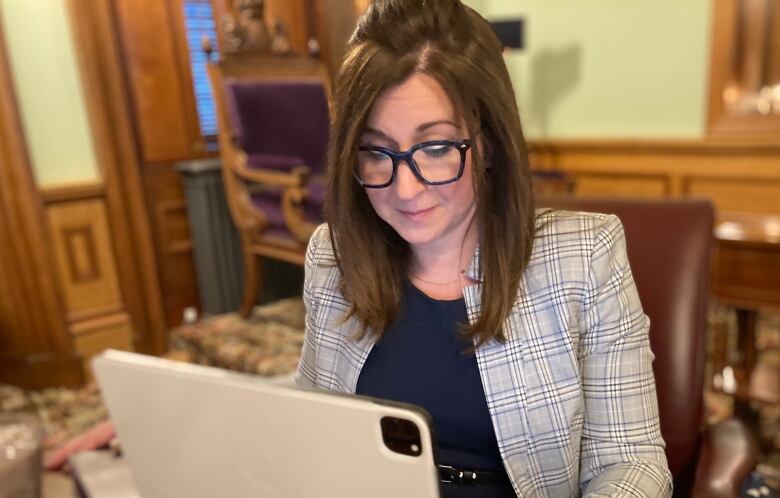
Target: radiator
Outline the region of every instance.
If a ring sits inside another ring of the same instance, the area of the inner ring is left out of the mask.
[[[192,240],[199,294],[203,313],[209,315],[218,314],[238,310],[243,292],[243,263],[239,236],[228,209],[223,187],[220,159],[207,159],[179,163],[176,168],[182,175],[189,223]],[[300,294],[303,280],[303,268],[279,261],[265,260],[262,271],[263,282],[260,294],[260,303],[271,301]]]

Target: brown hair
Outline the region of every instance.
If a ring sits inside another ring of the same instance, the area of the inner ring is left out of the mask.
[[[534,202],[528,158],[512,86],[502,55],[502,47],[489,25],[480,15],[457,0],[375,0],[362,18],[349,43],[346,57],[335,83],[334,122],[331,138],[328,169],[329,177],[326,216],[337,261],[342,274],[341,291],[352,306],[351,314],[362,320],[367,329],[379,337],[399,314],[402,285],[411,262],[411,250],[408,243],[375,213],[363,188],[353,178],[359,141],[374,103],[383,91],[402,82],[413,73],[424,73],[436,79],[448,94],[458,115],[465,120],[471,138],[481,137],[484,150],[479,150],[478,140],[473,140],[473,180],[476,198],[475,219],[479,229],[480,265],[482,274],[481,311],[477,321],[465,331],[480,344],[491,339],[503,339],[502,325],[518,293],[521,278],[530,256],[534,233]]]

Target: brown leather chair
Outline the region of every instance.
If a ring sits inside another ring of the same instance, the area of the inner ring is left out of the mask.
[[[758,443],[751,430],[741,421],[734,418],[705,429],[703,421],[703,394],[710,260],[713,237],[713,208],[707,200],[652,200],[568,197],[538,198],[539,206],[570,210],[616,214],[621,220],[625,230],[628,255],[644,310],[651,320],[650,336],[652,349],[655,355],[654,370],[656,380],[662,433],[667,445],[666,451],[675,486],[674,497],[738,497],[739,487],[754,467],[758,453]]]

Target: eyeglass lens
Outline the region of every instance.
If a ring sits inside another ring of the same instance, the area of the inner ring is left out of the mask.
[[[419,173],[427,182],[445,182],[456,178],[460,172],[462,157],[460,150],[455,145],[435,144],[418,149],[413,153],[412,158],[417,167]],[[365,185],[383,185],[389,183],[393,174],[393,159],[384,152],[372,150],[358,152],[358,176]]]

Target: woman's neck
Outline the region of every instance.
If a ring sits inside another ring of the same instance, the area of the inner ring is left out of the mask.
[[[474,255],[478,241],[478,232],[475,227],[470,224],[466,230],[464,236],[460,239],[460,243],[439,247],[413,248],[413,262],[409,272],[409,278],[416,287],[431,297],[437,299],[453,299],[462,296],[462,288],[470,283],[470,279],[466,275]]]

